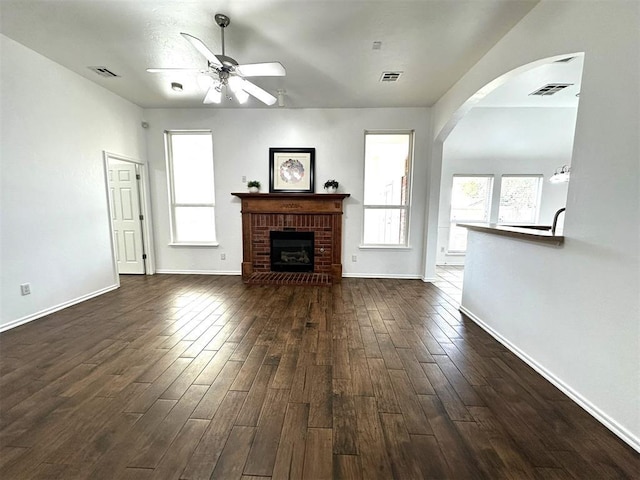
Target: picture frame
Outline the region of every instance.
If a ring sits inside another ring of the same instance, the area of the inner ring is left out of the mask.
[[[269,149],[269,193],[314,193],[315,189],[314,179],[315,159],[315,148],[297,148],[273,147]]]

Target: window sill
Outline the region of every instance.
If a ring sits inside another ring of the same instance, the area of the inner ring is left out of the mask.
[[[220,243],[214,242],[170,242],[168,245],[172,247],[218,247]]]
[[[412,246],[402,245],[360,245],[358,248],[362,250],[386,250],[407,251],[412,250]]]

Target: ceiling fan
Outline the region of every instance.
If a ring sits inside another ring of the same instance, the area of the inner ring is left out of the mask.
[[[204,104],[221,103],[224,90],[227,97],[231,98],[227,90],[231,91],[239,103],[245,103],[250,95],[268,105],[272,105],[278,100],[273,95],[249,81],[244,77],[279,76],[286,76],[285,66],[278,62],[271,62],[240,65],[235,59],[225,55],[224,29],[231,23],[229,17],[222,14],[216,14],[214,18],[221,30],[222,48],[222,54],[216,55],[199,39],[187,33],[180,33],[191,45],[207,59],[207,70],[188,68],[148,68],[146,72],[155,73],[191,72],[199,73],[212,80],[203,101]]]

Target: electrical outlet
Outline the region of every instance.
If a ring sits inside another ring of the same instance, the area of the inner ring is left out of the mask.
[[[352,255],[351,260],[352,258],[352,262],[357,262],[357,255]]]
[[[221,260],[226,260],[226,255],[225,253],[221,253],[220,256]]]
[[[247,181],[247,177],[243,175],[242,178],[242,183],[246,183]]]
[[[21,295],[26,296],[24,295],[29,295],[31,294],[30,283],[25,283],[20,285]]]

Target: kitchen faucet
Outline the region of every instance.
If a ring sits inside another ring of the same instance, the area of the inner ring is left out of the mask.
[[[566,207],[562,207],[564,208],[561,208],[555,213],[551,230],[551,234],[554,235],[555,235],[558,219],[559,215],[566,210]]]

